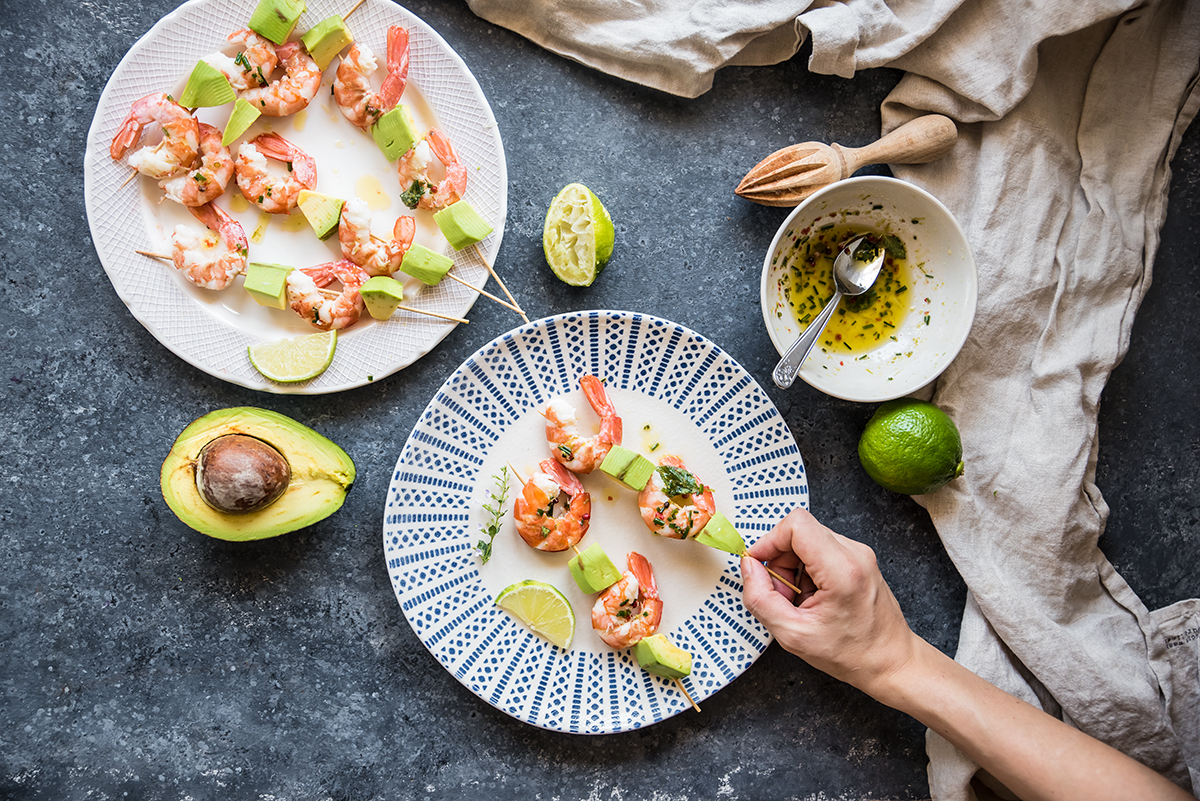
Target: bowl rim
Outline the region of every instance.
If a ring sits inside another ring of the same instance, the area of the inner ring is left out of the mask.
[[[937,380],[957,357],[965,343],[973,327],[978,298],[978,268],[969,239],[955,215],[937,198],[928,191],[910,182],[890,176],[869,175],[852,177],[833,182],[806,198],[789,213],[779,226],[765,254],[760,279],[760,310],[768,335],[780,358],[786,349],[776,338],[776,333],[768,311],[769,276],[772,264],[772,257],[794,220],[814,204],[835,191],[842,191],[860,184],[871,184],[894,187],[922,196],[941,211],[965,246],[967,271],[966,277],[969,291],[964,310],[968,320],[956,342],[950,339],[944,358],[935,364],[936,369],[928,379],[919,385],[902,385],[899,391],[868,396],[837,390],[833,387],[823,386],[811,379],[812,371],[801,369],[796,374],[813,388],[832,397],[853,402],[876,403],[910,395]]]

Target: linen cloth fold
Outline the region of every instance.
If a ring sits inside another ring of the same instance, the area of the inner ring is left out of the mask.
[[[979,271],[979,304],[973,331],[958,358],[937,382],[934,401],[951,413],[963,435],[968,470],[963,478],[921,499],[969,590],[956,659],[983,677],[1147,764],[1193,792],[1200,786],[1200,599],[1150,612],[1097,548],[1109,509],[1095,483],[1098,399],[1110,373],[1126,352],[1134,316],[1147,288],[1166,208],[1170,158],[1200,106],[1200,0],[973,0],[640,0],[467,0],[475,13],[561,54],[625,79],[689,98],[707,91],[721,66],[773,64],[795,55],[806,36],[812,39],[811,71],[851,77],[857,70],[887,65],[907,72],[882,106],[884,132],[922,113],[940,112],[959,122],[960,140],[951,156],[927,165],[892,167],[895,175],[929,189],[956,215],[973,247]],[[978,798],[977,766],[932,731],[927,736],[930,788],[935,798],[953,801]]]

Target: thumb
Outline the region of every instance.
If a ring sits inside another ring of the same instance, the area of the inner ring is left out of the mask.
[[[775,589],[774,582],[763,565],[750,557],[743,556],[740,563],[743,580],[743,601],[748,610],[771,631],[797,613],[796,609],[788,599]]]

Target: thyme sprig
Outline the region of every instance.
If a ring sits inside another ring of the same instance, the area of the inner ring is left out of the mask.
[[[491,556],[493,541],[499,532],[509,489],[509,472],[506,466],[501,469],[501,474],[492,476],[498,488],[490,494],[491,503],[486,503],[482,505],[483,510],[489,514],[489,522],[480,529],[480,533],[488,539],[480,539],[475,547],[481,557],[481,562],[485,564]]]

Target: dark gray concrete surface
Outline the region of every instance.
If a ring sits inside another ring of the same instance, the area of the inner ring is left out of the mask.
[[[635,733],[586,738],[544,731],[513,720],[470,694],[427,653],[401,614],[385,573],[380,531],[390,473],[409,430],[443,379],[474,350],[520,322],[510,312],[481,299],[464,325],[414,366],[365,388],[323,397],[270,396],[224,383],[180,361],[136,322],[110,286],[90,241],[82,197],[83,144],[101,90],[125,51],[176,3],[172,0],[5,3],[0,20],[1,297],[5,312],[1,407],[6,455],[0,465],[0,799],[449,799],[453,798],[670,799],[914,799],[928,796],[922,726],[810,668],[775,645],[738,680],[692,712]],[[555,56],[474,17],[461,1],[409,4],[462,55],[493,105],[507,151],[510,214],[498,267],[535,317],[588,307],[639,310],[679,322],[718,342],[764,384],[791,426],[807,463],[813,510],[826,524],[872,545],[915,630],[952,653],[965,591],[923,509],[874,485],[858,466],[854,444],[873,407],[833,400],[804,385],[778,392],[768,378],[776,357],[760,321],[757,286],[762,254],[786,211],[741,202],[731,188],[759,157],[807,138],[862,145],[878,135],[880,103],[899,75],[878,70],[845,80],[807,74],[804,55],[773,68],[724,70],[709,94],[688,102],[629,85]],[[1152,607],[1197,595],[1197,353],[1200,349],[1200,293],[1194,280],[1200,211],[1200,137],[1193,130],[1180,149],[1162,250],[1129,356],[1116,372],[1102,404],[1099,485],[1114,510],[1102,546]],[[212,409],[254,404],[292,415],[345,447],[360,473],[342,511],[316,526],[273,540],[237,545],[207,538],[178,522],[158,493],[158,469],[173,439],[190,421]],[[583,181],[605,200],[617,223],[613,263],[594,287],[578,291],[555,282],[541,259],[540,230],[545,208],[560,186]]]

